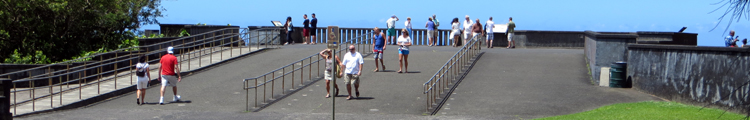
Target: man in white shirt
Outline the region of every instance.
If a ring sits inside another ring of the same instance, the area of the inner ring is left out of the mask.
[[[464,32],[464,37],[463,42],[464,40],[464,46],[467,42],[467,41],[471,39],[473,26],[473,22],[469,17],[469,15],[466,15],[465,20],[463,23],[463,29],[464,27],[463,34]]]
[[[494,18],[490,17],[488,21],[487,20],[485,25],[487,40],[486,38],[487,48],[491,48],[495,47],[493,45],[494,33],[493,28],[495,28],[494,23],[492,20]]]
[[[346,99],[348,100],[353,98],[351,92],[351,84],[354,84],[356,96],[359,97],[359,77],[361,74],[362,69],[364,62],[362,57],[360,53],[356,51],[355,46],[350,44],[349,48],[349,52],[346,53],[341,63],[341,67],[345,70],[344,73],[339,73],[346,78],[344,78],[347,90],[349,94],[348,98]],[[342,74],[346,74],[345,76]]]
[[[395,26],[395,22],[399,20],[399,18],[394,15],[392,15],[391,18],[390,18],[386,21],[387,25],[387,34],[386,41],[390,44],[395,44],[396,33]]]

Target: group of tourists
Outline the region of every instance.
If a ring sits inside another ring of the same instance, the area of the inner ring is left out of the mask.
[[[467,14],[463,23],[463,28],[460,27],[461,23],[459,23],[459,18],[454,18],[451,23],[451,27],[450,40],[453,41],[452,46],[457,48],[458,41],[456,41],[459,36],[463,35],[463,43],[466,44],[470,40],[474,39],[481,35],[486,35],[487,39],[485,42],[487,43],[487,48],[495,48],[491,45],[493,44],[495,23],[493,22],[493,18],[491,17],[486,21],[484,27],[478,18],[473,22]],[[428,21],[426,22],[425,27],[427,30],[428,46],[435,46],[437,42],[435,41],[437,40],[438,28],[440,24],[435,14],[431,16],[433,17],[428,17]],[[390,44],[396,44],[393,40],[396,35],[395,24],[399,19],[396,15],[392,15],[386,22],[387,26],[387,34],[386,41]],[[515,24],[512,20],[512,16],[507,24],[507,28],[505,32],[508,37],[508,46],[505,48],[515,48],[515,43],[512,39],[514,35]],[[411,19],[412,18],[408,17],[405,23],[405,32],[401,32],[403,33],[412,34],[412,26]]]
[[[743,44],[739,45],[736,43],[740,41],[738,37],[740,36],[735,36],[735,32],[736,31],[732,30],[729,32],[729,36],[727,36],[724,38],[725,46],[728,47],[750,47],[750,46],[747,46],[747,38],[741,40]]]
[[[317,27],[317,19],[315,13],[312,13],[312,20],[308,19],[307,13],[303,15],[304,20],[303,23],[303,30],[301,34],[302,34],[303,38],[303,44],[316,44],[316,34],[315,30]],[[292,21],[292,17],[287,17],[286,21],[283,27],[285,28],[287,33],[286,35],[287,41],[283,44],[287,45],[295,43],[294,42],[292,38],[293,33],[294,33]]]
[[[175,102],[180,101],[181,97],[177,93],[177,83],[182,81],[181,80],[180,70],[176,56],[174,56],[174,48],[170,46],[167,49],[167,53],[161,57],[160,62],[161,65],[159,69],[159,80],[161,83],[160,95],[159,104],[164,106],[164,95],[166,87],[172,87],[173,93],[174,93],[173,100]],[[136,83],[137,93],[137,104],[141,105],[145,103],[144,98],[146,89],[151,78],[148,61],[144,55],[138,57],[138,62],[135,67],[136,67],[137,85]]]

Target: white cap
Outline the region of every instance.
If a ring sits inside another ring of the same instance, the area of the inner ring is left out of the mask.
[[[174,48],[170,46],[170,47],[167,48],[167,53],[172,54],[174,54],[173,49],[174,51]]]

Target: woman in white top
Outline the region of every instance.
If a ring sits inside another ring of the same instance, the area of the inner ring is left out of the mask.
[[[136,65],[137,86],[137,104],[140,105],[142,104],[142,101],[145,102],[144,100],[146,88],[148,87],[148,83],[151,78],[150,79],[150,74],[149,65],[147,62],[146,58],[144,55],[140,55],[138,61]]]
[[[333,75],[332,73],[335,66],[334,64],[336,64],[341,63],[338,56],[333,57],[330,49],[325,49],[318,54],[325,58],[325,67],[326,69],[324,73],[324,78],[326,81],[326,87],[327,95],[324,97],[329,98],[330,96],[330,82],[333,78],[334,73]],[[338,96],[339,90],[338,86],[334,82],[334,84],[335,89],[334,96]],[[338,74],[340,73],[335,73]]]
[[[408,34],[412,34],[412,29],[411,18],[409,17],[407,17],[407,21],[405,21],[405,28],[407,29],[408,33]]]
[[[402,29],[401,33],[403,34],[397,39],[397,45],[399,45],[399,71],[398,69],[397,73],[402,73],[402,67],[404,68],[403,72],[406,72],[408,69],[408,64],[409,46],[413,45],[412,44],[412,40],[409,36],[411,35],[408,33],[407,33],[406,29]]]
[[[452,29],[450,39],[453,43],[452,47],[457,47],[457,45],[458,41],[454,38],[459,38],[460,34],[460,25],[459,20],[458,18],[454,18],[452,22]]]

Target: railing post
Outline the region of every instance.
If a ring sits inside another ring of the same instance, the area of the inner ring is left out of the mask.
[[[117,85],[118,71],[118,62],[117,62],[119,58],[118,59],[119,55],[118,57],[118,52],[115,52],[114,68],[114,89],[117,89]]]
[[[100,94],[100,83],[102,82],[100,82],[102,78],[102,74],[103,60],[103,56],[100,56],[100,60],[99,62],[100,64],[98,69],[98,73],[97,73],[99,77],[98,76],[97,83],[97,94]]]
[[[49,88],[50,100],[50,107],[53,108],[54,108],[53,105],[53,98],[52,100],[53,96],[52,98],[53,94],[52,95],[53,91],[53,87],[52,80],[53,72],[52,74],[53,70],[52,72],[51,67],[50,65],[48,68],[49,77],[48,75],[48,79],[49,85],[48,83]],[[32,99],[34,99],[33,97]]]
[[[130,76],[130,85],[133,85],[133,74],[132,76],[133,70],[132,71],[133,66],[132,68],[133,64],[132,59],[131,57],[129,60],[129,73],[132,74],[128,76]],[[133,54],[132,49],[130,52],[129,50],[129,55],[133,55],[132,52]]]

